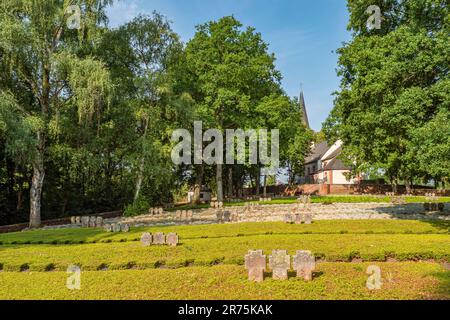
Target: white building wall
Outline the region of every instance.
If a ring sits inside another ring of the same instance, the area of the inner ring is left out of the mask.
[[[351,184],[355,184],[356,182],[356,180],[351,178],[349,182],[344,174],[350,173],[349,172],[348,170],[334,170],[333,173],[333,184],[340,184],[344,185]]]

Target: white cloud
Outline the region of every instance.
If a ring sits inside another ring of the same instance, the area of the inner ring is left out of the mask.
[[[116,27],[121,25],[131,20],[135,17],[140,13],[145,13],[139,0],[116,0],[113,5],[107,9],[107,13],[111,27]]]

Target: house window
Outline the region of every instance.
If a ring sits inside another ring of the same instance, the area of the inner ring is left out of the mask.
[[[313,166],[313,172],[317,171],[316,170],[316,168],[317,167]]]

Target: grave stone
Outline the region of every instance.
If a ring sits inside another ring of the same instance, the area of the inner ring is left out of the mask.
[[[99,227],[103,226],[103,217],[97,217],[96,220],[96,226]]]
[[[273,279],[278,280],[287,280],[288,278],[288,271],[290,268],[290,256],[288,255],[286,250],[275,250],[271,253],[273,254],[269,256],[269,267],[272,271],[273,273],[272,275]]]
[[[112,226],[112,232],[116,233],[121,231],[121,227],[120,224],[116,223],[113,223]]]
[[[78,216],[76,218],[76,224],[81,224],[81,218],[82,217]]]
[[[96,226],[96,218],[95,216],[91,216],[89,220],[89,227],[91,228],[95,228]]]
[[[305,215],[305,224],[312,224],[312,213],[310,212],[306,212]]]
[[[146,246],[151,246],[152,242],[152,235],[149,233],[143,233],[141,237],[141,241],[142,245],[148,247]]]
[[[299,213],[297,214],[295,214],[295,224],[302,224],[304,220],[303,219],[303,214]]]
[[[76,224],[76,218],[77,217],[73,216],[69,219],[71,220],[71,224]]]
[[[293,221],[294,220],[292,214],[288,214],[290,213],[284,215],[284,223],[291,224]]]
[[[89,227],[89,223],[90,219],[88,216],[83,216],[81,219],[81,223],[83,228],[85,228]]]
[[[230,222],[231,220],[231,212],[229,211],[224,211],[223,216],[223,221],[226,222]]]
[[[106,232],[110,232],[114,231],[112,229],[112,225],[108,223],[106,224],[104,224],[104,229]]]
[[[160,232],[153,234],[153,244],[158,245],[164,245],[165,243],[165,237],[164,233]]]
[[[192,210],[188,210],[186,214],[186,217],[188,221],[191,221],[193,218],[193,212]]]
[[[170,246],[177,246],[179,242],[179,238],[177,234],[175,233],[169,233],[166,238],[166,243]]]
[[[262,282],[264,279],[264,273],[266,270],[266,257],[267,256],[263,255],[263,250],[251,251],[251,249],[245,257],[245,267],[248,271],[248,280],[251,281]]]
[[[130,231],[130,227],[129,224],[122,224],[121,226],[120,224],[121,231],[127,233]]]
[[[221,223],[223,222],[223,218],[224,214],[222,210],[217,210],[216,213],[217,221]]]
[[[293,266],[297,273],[297,277],[303,278],[303,279],[307,281],[311,281],[313,276],[313,272],[315,269],[316,264],[315,262],[315,258],[312,254],[311,251],[305,251],[301,250],[303,251],[297,251],[297,254],[294,256],[293,261]]]

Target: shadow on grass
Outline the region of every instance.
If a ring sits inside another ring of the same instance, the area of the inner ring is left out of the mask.
[[[434,293],[439,297],[441,297],[446,300],[450,300],[450,269],[448,269],[448,264],[447,267],[443,267],[443,271],[431,274],[434,277],[439,280],[440,284],[436,289]]]

